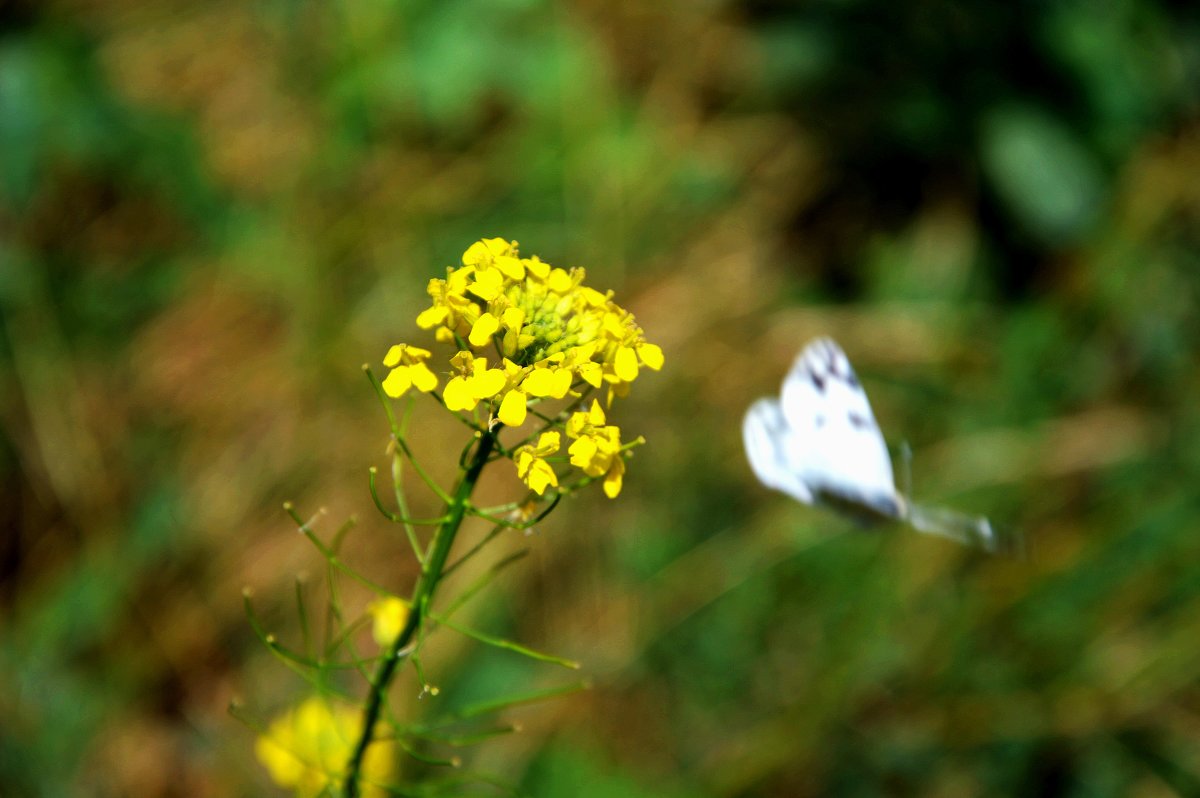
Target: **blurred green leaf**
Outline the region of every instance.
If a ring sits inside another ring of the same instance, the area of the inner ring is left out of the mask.
[[[981,143],[983,167],[988,178],[1015,218],[1035,235],[1051,244],[1061,244],[1077,240],[1092,229],[1107,198],[1106,180],[1098,164],[1066,126],[1052,117],[1030,107],[1013,106],[996,110],[985,120]]]

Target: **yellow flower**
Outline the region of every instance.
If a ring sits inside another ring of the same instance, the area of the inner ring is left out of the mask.
[[[372,634],[377,644],[382,648],[390,646],[403,629],[408,619],[409,613],[409,602],[392,595],[372,602],[368,607],[368,612],[373,618]]]
[[[472,411],[480,400],[493,397],[503,389],[507,382],[504,371],[493,368],[488,370],[486,358],[476,357],[467,351],[460,351],[450,362],[459,371],[459,375],[451,379],[444,390],[443,397],[446,407],[452,411]]]
[[[605,425],[606,417],[598,402],[594,401],[589,411],[574,413],[568,420],[566,428],[568,436],[575,440],[568,450],[571,464],[581,469],[586,474],[593,477],[604,476],[604,491],[611,498],[615,498],[621,490],[625,468],[621,452],[620,429],[616,426]]]
[[[360,733],[361,712],[356,708],[333,703],[328,699],[314,696],[272,721],[266,733],[257,738],[255,747],[257,758],[267,769],[272,780],[281,787],[293,789],[297,798],[315,798],[320,795],[337,794],[340,790],[342,777]],[[392,778],[394,771],[394,745],[387,743],[375,743],[367,751],[362,768],[362,795],[381,798],[388,793],[382,786]]]
[[[503,362],[507,385],[499,392],[500,402],[497,418],[507,426],[520,426],[526,419],[529,396],[539,398],[549,397],[560,399],[566,396],[572,384],[572,373],[548,361],[533,367],[522,368],[506,358]]]
[[[448,269],[446,279],[430,279],[426,291],[435,302],[432,306],[417,316],[417,325],[423,329],[438,328],[437,339],[442,342],[454,341],[454,335],[465,336],[479,313],[478,306],[464,294],[474,272],[472,268]]]
[[[428,393],[437,387],[438,379],[424,362],[431,356],[431,351],[403,344],[398,344],[391,347],[384,360],[384,365],[392,367],[389,374],[382,384],[384,391],[390,396],[397,398],[403,395],[413,385],[420,391]]]
[[[558,485],[557,477],[553,469],[544,458],[557,452],[560,447],[560,435],[555,430],[541,433],[536,445],[527,445],[519,447],[513,456],[519,476],[537,495],[542,495],[547,487]]]

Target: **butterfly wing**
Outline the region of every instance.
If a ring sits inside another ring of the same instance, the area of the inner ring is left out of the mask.
[[[781,445],[794,475],[817,500],[853,511],[856,506],[870,513],[898,519],[903,513],[903,504],[896,492],[892,467],[885,443],[861,384],[844,353],[832,339],[822,338],[813,341],[802,351],[783,383],[780,406],[789,433]]]
[[[813,504],[814,496],[799,474],[799,468],[803,462],[803,444],[795,436],[789,427],[778,399],[759,399],[748,411],[743,421],[743,433],[745,449],[753,471],[762,483],[768,487],[781,491],[806,504]]]

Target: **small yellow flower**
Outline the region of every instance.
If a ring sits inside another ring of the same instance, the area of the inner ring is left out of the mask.
[[[459,375],[450,380],[443,392],[443,400],[447,408],[453,411],[472,411],[482,399],[493,397],[503,389],[507,382],[504,371],[494,368],[488,370],[486,358],[476,357],[467,351],[460,351],[450,362],[459,371]]]
[[[266,733],[257,738],[255,747],[257,758],[267,769],[272,780],[281,787],[293,789],[297,798],[306,798],[339,793],[344,770],[359,736],[361,713],[358,709],[333,703],[329,699],[314,696],[272,721]],[[394,771],[394,745],[380,741],[368,748],[362,768],[362,795],[381,798],[387,794],[382,786],[392,778]]]
[[[464,336],[469,329],[469,325],[478,315],[478,306],[464,294],[474,272],[473,268],[463,268],[456,270],[449,268],[446,279],[430,279],[426,291],[435,303],[417,316],[417,325],[423,329],[438,328],[437,339],[442,342],[453,340],[454,335]]]
[[[403,629],[408,619],[410,610],[408,601],[393,596],[389,596],[372,602],[368,607],[368,612],[373,618],[372,634],[377,644],[382,648],[386,648],[390,646]]]
[[[625,468],[621,452],[620,430],[617,426],[605,425],[606,417],[598,402],[594,401],[589,411],[574,413],[568,420],[566,428],[568,436],[575,440],[568,450],[571,464],[581,469],[586,474],[593,477],[604,476],[604,491],[611,498],[615,498],[621,490]]]
[[[437,377],[424,362],[431,356],[431,351],[403,344],[398,344],[391,347],[384,360],[384,365],[391,367],[391,371],[382,384],[383,389],[390,397],[399,398],[411,387],[415,386],[419,391],[427,393],[435,389],[438,383]]]
[[[537,495],[542,495],[547,487],[558,485],[557,477],[553,469],[544,458],[557,452],[560,447],[560,434],[555,431],[549,431],[541,434],[536,444],[519,447],[513,456],[519,476]]]

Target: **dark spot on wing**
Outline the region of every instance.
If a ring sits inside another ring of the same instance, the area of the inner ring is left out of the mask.
[[[820,375],[810,369],[808,372],[810,378],[819,393],[824,393],[825,387],[825,379]]]
[[[869,429],[872,425],[870,419],[867,418],[858,413],[853,412],[849,414],[848,418],[852,426],[857,429]]]
[[[815,423],[817,428],[821,428],[825,425],[826,419],[823,414],[818,414],[815,418]]]

